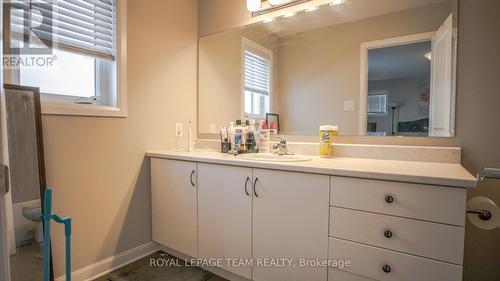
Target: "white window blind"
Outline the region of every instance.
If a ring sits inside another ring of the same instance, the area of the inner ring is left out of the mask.
[[[387,94],[372,94],[368,95],[368,114],[372,114],[371,115],[375,114],[379,115],[383,115],[387,114]]]
[[[244,84],[245,90],[250,92],[257,93],[264,95],[269,95],[270,91],[271,78],[270,67],[270,60],[267,58],[249,50],[244,50]]]
[[[15,1],[11,3],[10,21],[11,35],[24,41],[28,38],[32,44],[33,37],[52,43],[54,47],[68,50],[106,59],[114,60],[115,56],[115,51],[116,11],[115,0],[27,0],[23,1]]]

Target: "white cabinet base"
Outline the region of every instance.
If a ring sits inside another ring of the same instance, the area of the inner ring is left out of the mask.
[[[191,256],[197,257],[197,190],[195,186],[196,170],[196,163],[181,161],[161,159],[151,159],[151,174],[152,231],[153,241],[172,248]]]

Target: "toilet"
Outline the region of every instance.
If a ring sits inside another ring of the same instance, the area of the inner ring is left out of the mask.
[[[43,223],[41,217],[42,214],[41,207],[37,206],[38,207],[23,207],[23,216],[27,219],[31,221],[36,223],[35,234],[35,239],[38,243],[42,243],[43,241]]]

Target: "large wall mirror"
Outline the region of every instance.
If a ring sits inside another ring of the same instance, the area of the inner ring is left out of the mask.
[[[217,133],[220,126],[228,126],[229,121],[250,119],[263,120],[270,112],[274,118],[279,118],[280,134],[295,135],[316,135],[320,125],[338,125],[340,135],[450,137],[454,135],[455,83],[457,39],[458,0],[345,0],[333,5],[328,4],[273,18],[262,16],[263,20],[256,23],[199,38],[199,133]]]

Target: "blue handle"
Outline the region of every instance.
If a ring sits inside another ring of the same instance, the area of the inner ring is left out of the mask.
[[[45,191],[44,204],[44,211],[42,217],[44,224],[44,281],[50,281],[51,244],[51,227],[50,225],[51,219],[60,224],[64,224],[65,230],[66,258],[66,281],[71,281],[71,218],[69,217],[60,218],[60,217],[52,213],[52,190],[48,187]]]

